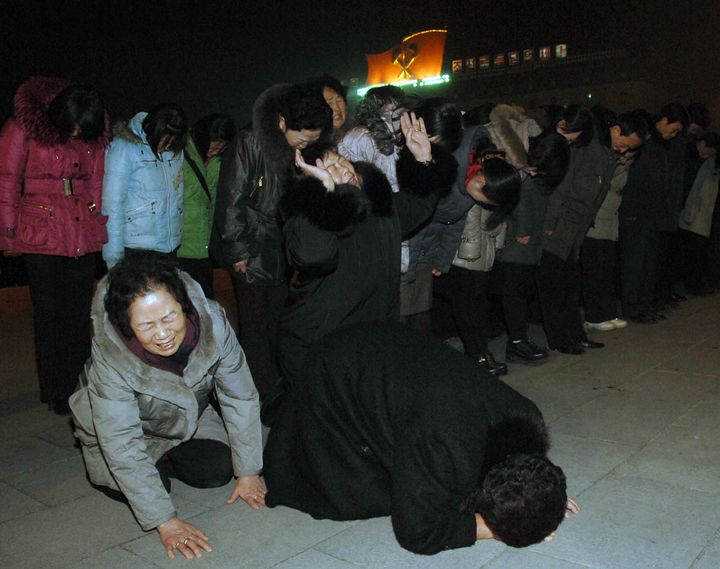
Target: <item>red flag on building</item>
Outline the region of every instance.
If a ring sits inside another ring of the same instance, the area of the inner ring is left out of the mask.
[[[391,83],[412,79],[420,79],[439,76],[442,72],[444,49],[447,30],[425,30],[405,37],[400,45],[379,54],[366,54],[368,66],[367,86]]]

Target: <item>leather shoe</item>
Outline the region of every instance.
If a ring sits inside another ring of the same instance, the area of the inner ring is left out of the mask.
[[[71,414],[71,410],[68,403],[68,399],[61,399],[57,400],[53,400],[48,403],[48,409],[52,411],[55,414],[61,416],[66,416]]]
[[[577,345],[571,346],[551,347],[552,350],[562,353],[572,355],[580,355],[585,353],[585,351],[579,344]]]
[[[670,298],[674,301],[679,302],[688,300],[687,299],[687,297],[681,294],[677,293],[672,293]]]
[[[528,339],[525,339],[518,342],[508,341],[506,349],[506,360],[522,363],[528,365],[537,365],[542,363],[547,359],[548,355],[547,351],[541,348]]]
[[[597,349],[602,348],[606,345],[604,343],[591,340],[586,337],[579,341],[577,345],[584,349]]]
[[[477,361],[482,367],[492,375],[496,377],[506,375],[508,371],[507,365],[501,362],[497,362],[492,354],[488,353],[479,357]]]

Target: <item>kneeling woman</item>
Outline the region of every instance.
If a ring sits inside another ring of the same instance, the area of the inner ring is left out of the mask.
[[[168,493],[172,476],[194,487],[215,487],[227,484],[235,474],[237,481],[227,503],[242,499],[255,509],[264,504],[265,487],[258,475],[262,468],[262,449],[258,397],[242,350],[221,306],[206,299],[200,286],[158,253],[144,252],[120,261],[99,284],[93,304],[94,335],[92,356],[81,375],[79,388],[69,401],[90,482],[110,489],[106,493],[119,498],[121,492],[144,530],[156,529],[170,559],[176,549],[190,559],[212,549],[202,531],[179,519]]]

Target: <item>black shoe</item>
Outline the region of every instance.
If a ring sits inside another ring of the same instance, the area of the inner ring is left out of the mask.
[[[677,293],[672,293],[671,298],[674,301],[679,302],[686,301],[687,297],[681,294]]]
[[[604,343],[600,342],[593,341],[587,338],[584,338],[578,342],[578,346],[583,349],[597,349],[602,348],[606,345]]]
[[[654,321],[658,321],[665,320],[668,318],[665,315],[659,312],[651,312],[648,316],[654,320]]]
[[[644,324],[653,324],[658,321],[651,315],[646,313],[640,313],[638,314],[626,317],[633,322]]]
[[[580,355],[585,353],[585,351],[579,344],[572,346],[566,346],[552,347],[549,349],[562,353],[572,355]]]
[[[528,339],[517,342],[509,341],[506,348],[506,360],[519,362],[528,365],[538,365],[542,363],[547,359],[548,355],[547,351],[541,348]]]
[[[497,362],[492,354],[488,353],[481,356],[477,359],[478,364],[479,364],[492,375],[496,377],[506,375],[508,371],[507,365],[501,362]]]
[[[71,410],[68,403],[68,399],[61,399],[57,400],[53,400],[48,403],[48,409],[57,415],[66,416],[71,414]]]

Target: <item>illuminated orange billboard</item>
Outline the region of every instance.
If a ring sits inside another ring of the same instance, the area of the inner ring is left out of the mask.
[[[367,86],[400,82],[406,80],[436,77],[441,75],[445,43],[447,30],[426,30],[404,37],[401,44],[379,54],[366,54],[368,66]]]

